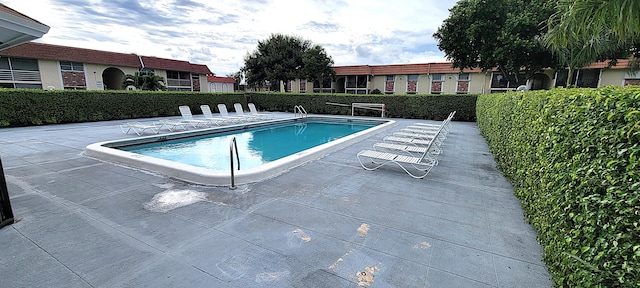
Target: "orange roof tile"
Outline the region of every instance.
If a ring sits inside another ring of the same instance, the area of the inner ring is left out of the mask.
[[[40,43],[30,42],[0,51],[0,55],[5,56],[9,56],[40,59],[70,61],[96,64],[142,68],[140,61],[137,54],[130,54],[104,51],[56,45]],[[193,64],[187,61],[169,59],[146,56],[139,56],[141,57],[145,67],[157,69],[172,70],[202,74],[213,74],[206,65],[198,64]]]
[[[366,65],[358,65],[354,66],[334,66],[334,70],[335,70],[337,76],[354,75],[371,75],[372,73],[370,66]]]
[[[236,82],[235,78],[231,77],[223,77],[219,76],[211,75],[209,76],[207,76],[207,78],[208,82],[217,83],[234,83]]]
[[[453,68],[450,62],[441,62],[439,63],[430,63],[408,64],[373,65],[373,66],[366,65],[344,66],[334,66],[334,70],[336,71],[336,75],[340,76],[353,75],[397,75],[420,74],[449,73],[456,73],[460,72],[460,68]],[[482,69],[465,69],[464,72],[480,72]]]

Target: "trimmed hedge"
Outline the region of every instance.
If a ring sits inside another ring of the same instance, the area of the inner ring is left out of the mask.
[[[388,117],[397,118],[441,120],[445,119],[451,111],[457,111],[454,121],[476,121],[475,110],[477,95],[376,95],[372,94],[366,95],[344,94],[314,94],[302,93],[298,94],[288,93],[253,93],[247,95],[247,102],[253,102],[261,109],[269,111],[284,111],[293,112],[294,105],[302,105],[308,113],[318,114],[351,115],[351,108],[325,104],[329,102],[346,104],[357,103],[385,103]],[[381,112],[359,109],[355,109],[356,115],[379,116]]]
[[[189,105],[193,114],[201,114],[200,105],[207,104],[215,111],[217,104],[224,103],[233,112],[233,103],[241,102],[245,108],[248,102],[254,102],[259,109],[271,111],[287,111],[292,112],[295,105],[303,105],[309,113],[351,115],[351,108],[328,105],[324,102],[332,102],[349,104],[353,102],[371,102],[386,103],[391,117],[443,120],[450,111],[457,110],[456,121],[475,121],[475,95],[413,96],[376,96],[370,95],[362,96],[323,94],[261,93],[252,94],[234,93],[170,92],[129,91],[40,90],[36,89],[0,89],[0,127],[11,126],[22,126],[65,123],[172,116],[180,115],[178,105]],[[357,109],[358,115],[379,116],[380,112]]]
[[[527,218],[539,232],[539,241],[544,248],[544,257],[557,287],[640,287],[640,88],[607,87],[599,89],[558,89],[546,91],[481,95],[477,102],[478,124],[492,151],[501,170],[512,183],[516,194],[520,199]]]
[[[170,92],[126,91],[95,91],[73,90],[55,90],[51,91],[35,89],[0,89],[0,126],[23,126],[49,124],[128,119],[181,115],[177,106],[188,105],[194,114],[201,113],[199,105],[208,104],[214,111],[217,103],[225,103],[228,107],[232,107],[233,103],[239,102],[246,106],[246,99],[243,94],[231,93]]]

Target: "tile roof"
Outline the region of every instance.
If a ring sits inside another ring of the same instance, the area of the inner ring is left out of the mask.
[[[453,68],[450,62],[442,62],[440,63],[431,63],[409,64],[371,65],[338,66],[334,66],[334,70],[336,71],[336,75],[340,76],[353,75],[396,75],[419,74],[448,73],[456,73],[460,72],[460,68]],[[465,69],[464,72],[480,72],[480,69]]]
[[[193,64],[187,61],[169,59],[146,56],[139,56],[135,54],[130,54],[104,51],[89,49],[64,46],[40,43],[30,42],[0,51],[0,55],[40,59],[70,61],[97,64],[141,68],[140,57],[146,67],[155,69],[172,70],[202,74],[212,74],[208,67],[202,64]]]
[[[224,77],[212,75],[208,76],[207,77],[208,82],[215,83],[234,83],[236,82],[235,78],[231,77]]]
[[[357,65],[355,66],[335,66],[333,67],[335,71],[337,76],[352,75],[368,75],[373,74],[369,65]]]
[[[460,68],[453,68],[451,62],[439,62],[437,63],[405,64],[375,65],[363,65],[341,66],[333,66],[337,76],[358,75],[397,75],[420,74],[454,73],[460,73]],[[587,69],[608,68],[613,69],[626,69],[630,60],[628,59],[618,59],[618,62],[616,66],[608,67],[608,61],[602,62],[596,62],[584,68]],[[464,73],[478,73],[483,71],[478,68],[472,69],[464,69]]]

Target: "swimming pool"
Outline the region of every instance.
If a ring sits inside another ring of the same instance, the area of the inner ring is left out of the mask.
[[[194,183],[206,185],[230,185],[230,140],[235,136],[239,151],[241,169],[235,171],[235,184],[243,184],[260,181],[277,175],[299,165],[322,157],[327,154],[352,144],[394,124],[393,120],[379,119],[311,116],[306,118],[290,118],[168,134],[143,137],[126,140],[101,142],[88,145],[85,150],[85,155],[107,161],[126,165]],[[203,142],[200,148],[185,151],[196,142]]]

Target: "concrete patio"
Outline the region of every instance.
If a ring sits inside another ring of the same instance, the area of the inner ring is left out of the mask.
[[[423,179],[413,179],[396,166],[387,166],[375,171],[364,171],[356,158],[357,151],[370,148],[384,136],[417,122],[438,123],[434,121],[395,119],[399,124],[361,142],[262,182],[244,185],[238,188],[197,186],[151,173],[83,157],[84,146],[92,143],[139,136],[122,134],[118,125],[127,121],[114,121],[0,129],[0,150],[16,223],[0,229],[0,287],[493,287],[552,287],[550,276],[541,258],[542,249],[536,241],[536,231],[523,219],[523,213],[510,185],[496,168],[493,158],[475,123],[455,122],[439,157],[439,164]],[[195,203],[177,208],[158,206],[158,195],[168,194],[194,198]],[[292,113],[276,113],[278,117],[292,117]]]

